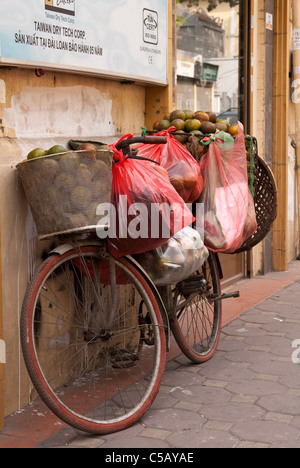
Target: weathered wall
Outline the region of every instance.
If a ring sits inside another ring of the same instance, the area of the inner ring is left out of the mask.
[[[123,84],[118,82],[77,75],[46,72],[44,76],[37,77],[34,70],[13,69],[9,70],[0,68],[0,182],[1,238],[2,268],[3,273],[2,290],[2,307],[4,331],[4,340],[6,344],[6,359],[4,379],[5,385],[4,395],[6,416],[28,403],[31,385],[23,364],[19,338],[19,321],[22,302],[28,280],[37,266],[41,261],[42,253],[50,248],[49,242],[38,242],[36,232],[21,184],[17,176],[16,164],[26,157],[27,153],[35,147],[49,148],[54,144],[66,145],[69,139],[96,139],[107,142],[117,141],[119,135],[130,133],[140,134],[141,128],[145,123],[145,109],[146,91],[144,86]]]

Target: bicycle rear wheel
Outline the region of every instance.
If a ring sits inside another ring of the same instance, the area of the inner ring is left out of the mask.
[[[21,339],[24,358],[30,376],[39,395],[49,408],[66,423],[85,432],[100,434],[115,432],[126,428],[138,421],[152,403],[158,392],[165,368],[166,346],[165,332],[159,307],[148,282],[125,257],[115,261],[116,288],[112,287],[108,258],[99,257],[99,247],[90,246],[72,250],[62,256],[52,255],[42,265],[29,286],[24,300],[21,318]],[[141,303],[144,319],[138,317]],[[145,339],[150,334],[152,339]]]
[[[201,270],[186,280],[178,284],[172,292],[173,298],[173,310],[170,319],[170,326],[177,343],[183,354],[193,362],[198,364],[208,361],[214,354],[218,346],[221,328],[222,307],[220,299],[216,299],[221,293],[219,274],[214,254],[210,252],[209,258],[203,265]]]

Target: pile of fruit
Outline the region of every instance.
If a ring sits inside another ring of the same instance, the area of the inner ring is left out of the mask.
[[[88,143],[80,145],[78,151],[70,151],[59,145],[54,146],[47,151],[40,148],[36,148],[28,154],[27,159],[17,167],[40,235],[74,229],[78,227],[93,226],[97,225],[96,211],[99,204],[105,202],[110,202],[111,186],[111,174],[112,154],[110,148],[106,146],[98,148]]]
[[[167,130],[171,127],[175,127],[176,130],[173,133],[174,137],[184,146],[185,146],[192,155],[198,162],[207,151],[207,146],[202,145],[202,140],[206,135],[215,133],[217,131],[223,131],[228,133],[234,137],[238,134],[238,124],[237,122],[231,125],[226,119],[218,119],[216,113],[209,111],[205,112],[201,111],[194,112],[190,110],[174,110],[164,116],[162,120],[154,122],[153,127],[153,131],[157,132]]]
[[[153,126],[153,130],[159,131],[166,130],[172,126],[176,128],[177,132],[188,133],[203,138],[204,135],[214,133],[218,130],[227,132],[234,136],[238,134],[238,127],[237,123],[230,125],[228,121],[223,119],[218,120],[216,114],[213,112],[198,111],[194,113],[190,110],[174,110],[172,113],[166,114],[161,121],[156,121]]]

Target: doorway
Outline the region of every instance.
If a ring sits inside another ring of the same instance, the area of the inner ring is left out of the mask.
[[[249,31],[250,19],[248,2],[237,0],[181,0],[177,0],[177,109],[189,109],[193,111],[210,111],[232,123],[240,120],[244,125],[246,134],[248,129],[249,113],[248,101],[249,83],[247,79],[249,70]],[[243,254],[235,255],[219,255],[224,275],[223,285],[226,286],[244,278],[247,271],[247,255]]]

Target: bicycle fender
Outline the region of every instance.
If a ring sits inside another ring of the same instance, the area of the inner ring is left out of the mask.
[[[73,249],[73,246],[70,244],[63,244],[56,247],[56,248],[49,252],[48,256],[55,254],[62,256],[63,255]]]
[[[90,245],[95,246],[99,246],[99,247],[103,246],[103,242],[100,240],[95,239],[97,240],[86,240],[78,241],[76,242],[76,246],[68,243],[63,244],[59,245],[49,252],[49,256],[50,255],[56,254],[61,256],[77,247],[89,246]]]
[[[170,349],[170,330],[169,317],[167,311],[159,293],[155,285],[146,272],[142,267],[134,258],[130,256],[126,256],[126,259],[132,263],[136,268],[144,277],[147,280],[151,287],[153,293],[157,301],[161,311],[163,323],[164,325],[166,338],[167,350],[168,352]]]

